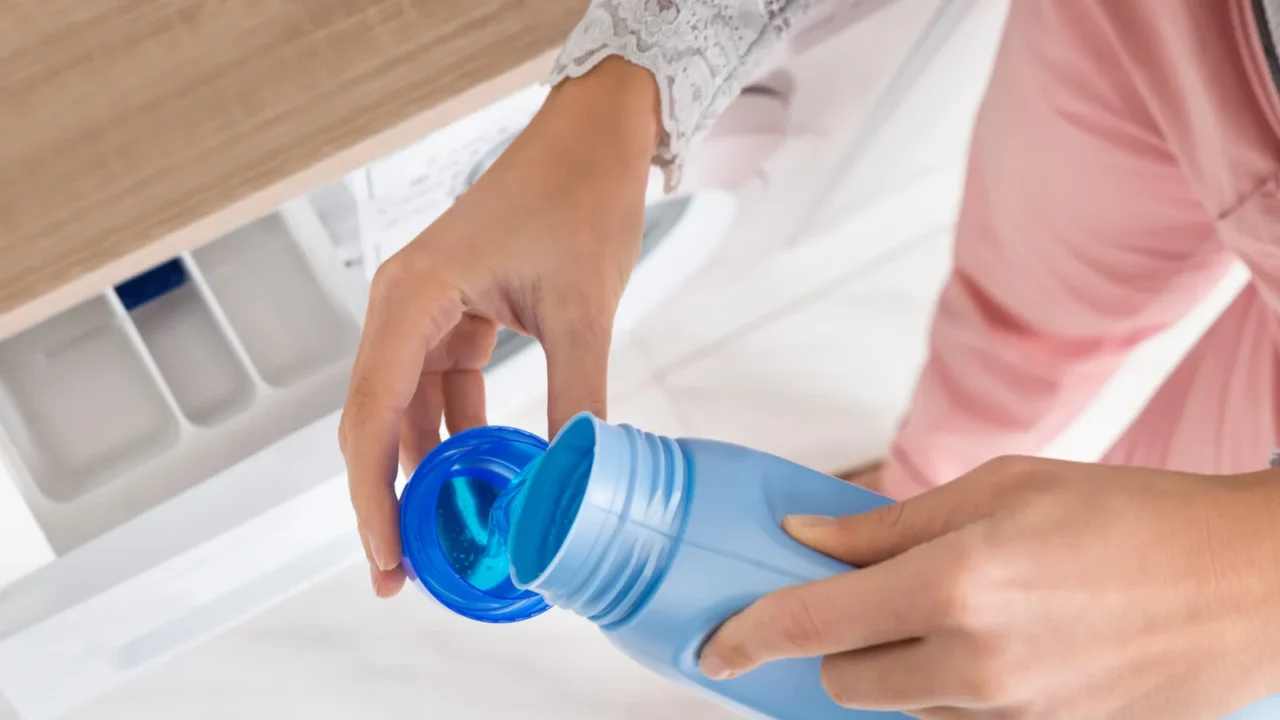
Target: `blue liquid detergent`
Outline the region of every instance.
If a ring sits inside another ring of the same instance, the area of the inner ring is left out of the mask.
[[[794,514],[854,515],[890,503],[885,497],[765,453],[714,441],[665,438],[581,415],[569,422],[551,445],[534,436],[512,428],[488,427],[461,433],[442,443],[416,470],[400,499],[405,568],[415,583],[454,612],[483,622],[502,623],[527,620],[555,605],[594,622],[621,651],[656,672],[702,691],[719,703],[748,716],[781,720],[892,720],[905,714],[843,709],[831,701],[819,683],[819,659],[783,660],[726,682],[710,682],[696,668],[700,647],[722,622],[763,595],[781,588],[853,570],[794,541],[779,528],[782,518]],[[1259,720],[1280,717],[1280,699],[1273,698],[1232,716],[1227,720]]]
[[[490,514],[500,491],[493,485],[477,478],[454,478],[442,486],[437,509],[437,530],[442,549],[450,565],[470,584],[483,591],[493,591],[510,576],[505,544],[499,534],[490,530]]]

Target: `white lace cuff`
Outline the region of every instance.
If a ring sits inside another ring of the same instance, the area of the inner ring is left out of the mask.
[[[677,182],[680,161],[692,140],[712,124],[760,65],[810,6],[812,0],[593,0],[584,18],[571,34],[548,81],[552,84],[583,75],[608,56],[619,56],[652,72],[658,82],[664,134],[653,162],[667,171],[669,186]]]

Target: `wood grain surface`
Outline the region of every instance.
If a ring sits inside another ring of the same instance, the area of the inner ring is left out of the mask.
[[[0,0],[0,338],[72,305],[157,262],[218,235],[486,103],[539,79],[553,52],[584,11],[586,0]]]

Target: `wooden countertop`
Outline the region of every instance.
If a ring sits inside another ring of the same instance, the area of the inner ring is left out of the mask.
[[[337,0],[0,0],[0,207],[0,337],[4,337],[102,291],[137,272],[229,230],[489,102],[538,80],[549,66],[551,56],[585,9],[586,0]]]

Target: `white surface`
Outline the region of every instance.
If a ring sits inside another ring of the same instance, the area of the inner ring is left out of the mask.
[[[5,463],[0,461],[0,589],[17,578],[28,574],[54,560],[55,554],[44,535],[35,517],[19,492]],[[0,712],[0,720],[5,717]]]
[[[401,718],[452,720],[527,718],[538,720],[729,720],[733,716],[686,691],[644,671],[610,647],[593,627],[570,616],[554,612],[531,622],[509,626],[481,626],[459,619],[409,592],[388,603],[372,599],[364,569],[350,568],[252,620],[253,632],[229,632],[170,662],[158,673],[115,692],[69,716],[75,720],[139,720],[143,718],[194,720],[295,718],[379,720]]]
[[[347,497],[342,461],[335,444],[337,417],[335,413],[166,503],[162,511],[147,513],[0,591],[0,693],[16,708],[32,717],[47,717],[70,708],[164,658],[303,587],[361,556]]]
[[[824,213],[830,213],[834,204],[837,213],[847,212],[847,205],[840,201],[843,188],[847,186],[850,178],[861,170],[864,160],[874,147],[884,147],[883,137],[889,124],[902,117],[904,105],[929,93],[929,88],[923,87],[922,78],[931,77],[936,82],[940,57],[956,47],[956,36],[973,27],[975,0],[945,0],[934,4],[931,13],[912,41],[909,50],[894,70],[887,85],[881,89],[854,133],[846,142],[837,155],[834,175],[810,198],[804,199],[805,218],[792,232],[788,245],[806,241],[814,234]],[[957,96],[954,87],[941,96]]]

